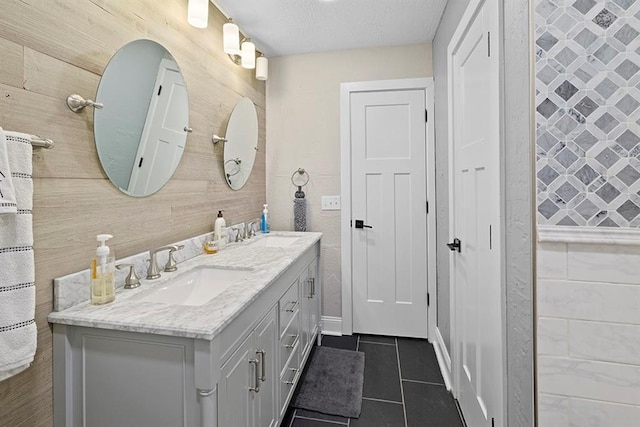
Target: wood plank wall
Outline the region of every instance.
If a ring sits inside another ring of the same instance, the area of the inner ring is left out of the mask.
[[[55,149],[34,153],[34,229],[36,272],[36,317],[38,329],[38,349],[33,367],[16,376],[0,383],[0,426],[52,426],[52,333],[46,318],[52,308],[52,279],[87,268],[95,246],[95,234],[107,232],[116,236],[109,242],[119,258],[210,231],[217,209],[224,209],[228,224],[259,217],[265,198],[265,88],[250,72],[232,63],[222,51],[221,30],[225,17],[210,3],[209,28],[202,30],[193,28],[186,23],[187,0],[0,0],[0,126],[5,129],[34,134],[53,139],[57,144]],[[91,110],[76,114],[67,109],[65,99],[72,92],[94,100],[100,76],[109,59],[124,44],[140,38],[152,39],[164,45],[175,57],[185,77],[189,96],[190,124],[194,131],[188,137],[185,152],[176,173],[165,187],[151,197],[135,198],[124,195],[109,182],[99,164],[93,137],[93,116]],[[249,96],[259,108],[259,150],[253,172],[246,186],[237,193],[225,185],[222,169],[222,144],[213,145],[210,138],[213,133],[223,134],[232,108],[241,96]]]

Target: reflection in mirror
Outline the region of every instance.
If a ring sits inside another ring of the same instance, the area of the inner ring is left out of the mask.
[[[225,137],[226,141],[224,147],[224,169],[225,177],[229,186],[235,190],[239,190],[244,186],[248,179],[254,164],[258,140],[258,122],[257,113],[254,104],[250,99],[245,97],[240,100],[235,106],[228,123]]]
[[[99,83],[96,100],[104,104],[104,108],[94,112],[94,131],[97,150],[102,167],[112,183],[125,193],[137,197],[147,196],[156,192],[166,184],[176,169],[184,150],[188,129],[188,98],[184,79],[174,58],[162,45],[150,40],[137,40],[124,45],[110,60]]]

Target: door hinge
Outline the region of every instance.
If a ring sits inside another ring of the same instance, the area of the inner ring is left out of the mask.
[[[428,122],[428,111],[429,110],[425,109],[425,122]]]
[[[141,157],[139,163],[138,167],[141,167],[143,162],[143,157]]]
[[[488,57],[491,57],[491,34],[492,33],[488,32],[488,39],[487,37],[488,45]]]
[[[430,295],[431,294],[427,293],[427,305],[429,308],[430,304]]]
[[[430,202],[426,201],[426,213],[429,214],[429,203]]]

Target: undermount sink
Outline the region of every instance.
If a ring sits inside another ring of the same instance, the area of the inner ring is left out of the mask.
[[[287,247],[291,245],[297,241],[299,237],[297,236],[288,236],[270,235],[266,235],[252,243],[253,246],[272,247]]]
[[[230,269],[210,267],[199,267],[180,275],[170,280],[163,286],[143,296],[139,301],[148,302],[156,302],[177,305],[199,306],[205,304],[228,288],[241,280],[249,274],[251,270],[245,269]]]

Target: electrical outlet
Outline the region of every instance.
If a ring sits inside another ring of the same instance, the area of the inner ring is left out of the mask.
[[[322,210],[340,210],[341,208],[340,196],[322,196],[321,199]]]

